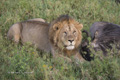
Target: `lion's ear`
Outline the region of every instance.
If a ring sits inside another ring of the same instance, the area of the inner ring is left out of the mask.
[[[80,30],[83,28],[83,24],[79,24],[78,26]]]
[[[59,29],[58,26],[54,25],[53,28],[53,30],[58,30]]]

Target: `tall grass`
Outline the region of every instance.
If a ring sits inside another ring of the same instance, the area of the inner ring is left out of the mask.
[[[22,21],[29,19],[36,18],[42,18],[49,22],[50,22],[57,17],[62,14],[68,14],[78,21],[84,25],[84,29],[89,30],[89,28],[93,22],[98,21],[106,21],[111,22],[116,24],[120,24],[120,5],[116,4],[114,0],[1,0],[0,3],[0,80],[120,80],[120,56],[119,54],[111,55],[107,57],[102,57],[104,56],[100,53],[96,53],[95,61],[80,63],[76,65],[76,63],[70,63],[61,58],[57,59],[53,59],[50,55],[44,52],[40,52],[36,50],[33,46],[25,45],[23,46],[19,44],[17,45],[15,44],[11,41],[7,40],[6,35],[8,30],[11,25],[17,22]]]

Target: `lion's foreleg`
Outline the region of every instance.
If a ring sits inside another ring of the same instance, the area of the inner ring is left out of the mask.
[[[74,56],[74,58],[75,60],[80,62],[84,62],[85,60],[80,54],[78,51]]]

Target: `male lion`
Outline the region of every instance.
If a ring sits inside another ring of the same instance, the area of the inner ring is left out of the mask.
[[[53,21],[49,24],[45,22],[36,21],[32,20],[32,21],[30,20],[22,22],[17,23],[15,24],[9,29],[8,34],[8,38],[12,39],[11,38],[13,37],[15,42],[19,42],[20,38],[23,44],[25,42],[30,42],[35,45],[39,49],[48,52],[52,52],[53,56],[53,57],[59,55],[63,54],[64,55],[69,57],[74,55],[75,59],[80,59],[78,60],[82,61],[84,60],[80,54],[79,51],[79,47],[81,43],[82,37],[81,29],[83,28],[83,25],[78,23],[78,22],[73,19],[67,15],[63,15]]]

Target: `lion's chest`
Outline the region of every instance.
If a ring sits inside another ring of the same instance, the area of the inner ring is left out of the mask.
[[[77,52],[77,50],[65,50],[63,51],[64,55],[69,57],[75,55]]]

